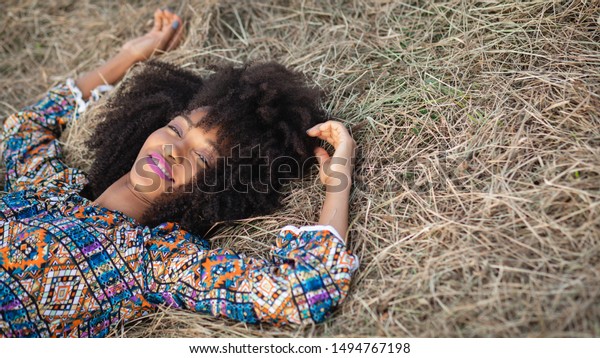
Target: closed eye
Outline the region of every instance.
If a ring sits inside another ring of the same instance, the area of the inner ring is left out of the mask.
[[[201,161],[203,162],[206,167],[209,167],[208,162],[208,161],[205,156],[199,153],[196,153]]]
[[[168,129],[169,128],[173,131],[180,137],[181,137],[181,133],[180,133],[178,128],[172,125],[168,125]]]

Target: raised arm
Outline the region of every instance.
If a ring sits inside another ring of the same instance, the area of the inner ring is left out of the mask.
[[[199,245],[167,228],[165,237],[148,241],[145,246],[149,262],[144,262],[149,280],[145,297],[151,303],[171,306],[252,323],[266,322],[278,325],[284,324],[317,323],[324,321],[344,299],[349,291],[352,273],[359,267],[358,258],[347,250],[345,243],[331,226],[310,226],[298,228],[287,225],[281,230],[271,251],[270,260],[250,258],[227,249],[207,249],[208,244]],[[157,236],[163,235],[155,232]]]
[[[324,148],[320,147],[314,150],[320,165],[320,176],[321,182],[326,186],[326,195],[319,220],[319,224],[324,225],[330,225],[334,227],[345,240],[348,227],[348,216],[349,198],[352,181],[352,174],[354,163],[356,144],[346,128],[342,123],[335,121],[327,121],[327,122],[319,124],[306,131],[309,136],[317,137],[326,141],[334,147],[335,152],[331,158]]]
[[[102,84],[113,84],[120,80],[132,65],[157,53],[166,51],[178,45],[181,39],[183,26],[178,16],[166,10],[158,10],[154,13],[155,20],[154,28],[145,35],[125,43],[117,55],[98,68],[85,74],[72,83],[61,84],[49,90],[41,100],[21,111],[10,116],[4,122],[1,137],[0,149],[6,168],[6,176],[5,191],[15,191],[40,182],[53,176],[60,182],[79,182],[74,174],[62,163],[63,157],[58,139],[64,126],[70,121],[76,119],[92,90]]]
[[[99,67],[83,75],[76,80],[75,83],[82,93],[84,99],[88,98],[92,90],[101,85],[106,84],[112,85],[119,81],[126,73],[129,68],[136,63],[147,59],[156,54],[168,51],[176,47],[180,42],[182,38],[183,32],[182,20],[179,16],[167,10],[157,9],[154,14],[154,26],[152,30],[143,36],[136,38],[125,43],[118,54]]]

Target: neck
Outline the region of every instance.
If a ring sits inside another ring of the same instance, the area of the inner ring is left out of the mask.
[[[138,192],[134,189],[129,179],[129,173],[126,173],[103,192],[93,203],[112,210],[117,210],[134,219],[138,222],[142,223],[143,214],[152,204]]]

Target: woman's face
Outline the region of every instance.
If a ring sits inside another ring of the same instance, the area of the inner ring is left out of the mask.
[[[207,131],[200,127],[195,127],[206,114],[208,109],[202,108],[185,115],[181,115],[174,118],[165,126],[155,131],[147,138],[136,159],[134,166],[129,174],[129,179],[135,191],[151,202],[164,193],[170,193],[175,188],[189,182],[198,171],[214,166],[220,154],[217,150],[217,127]]]

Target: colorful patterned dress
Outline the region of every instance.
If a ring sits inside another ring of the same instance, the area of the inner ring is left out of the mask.
[[[103,208],[78,194],[88,182],[83,171],[65,166],[57,138],[67,121],[77,118],[76,104],[81,98],[76,87],[64,84],[51,89],[40,102],[6,119],[1,144],[2,156],[7,170],[5,192],[0,198],[0,337],[46,337],[50,336],[103,337],[118,325],[149,313],[159,304],[254,323],[261,321],[276,324],[322,322],[348,293],[352,273],[358,268],[358,258],[347,250],[344,242],[331,226],[284,227],[278,235],[269,260],[249,258],[228,249],[211,249],[207,241],[182,229],[175,223],[167,222],[155,227],[144,226],[120,212]]]

